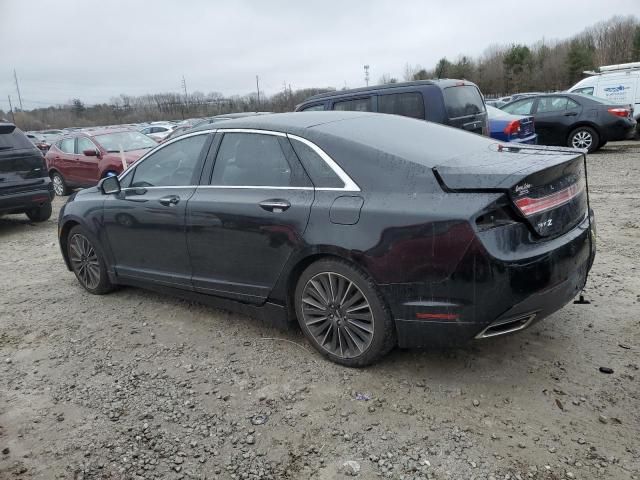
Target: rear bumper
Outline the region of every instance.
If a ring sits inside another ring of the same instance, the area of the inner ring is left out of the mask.
[[[633,118],[625,118],[608,125],[604,132],[604,140],[609,141],[614,141],[625,140],[633,138],[635,134],[637,123]]]
[[[524,329],[550,315],[571,301],[584,286],[595,255],[595,224],[592,215],[591,226],[587,217],[571,231],[561,237],[549,242],[552,247],[537,251],[525,258],[502,260],[478,249],[469,252],[469,256],[445,283],[437,285],[387,285],[381,287],[394,315],[399,346],[405,348],[448,347],[465,343],[472,339],[500,335]]]
[[[26,211],[43,205],[52,201],[55,195],[51,181],[47,178],[45,183],[39,186],[39,188],[21,192],[9,193],[4,194],[0,188],[0,213],[8,214],[11,213],[22,213]]]
[[[518,138],[510,140],[509,143],[529,144],[536,145],[538,141],[538,135],[534,133],[534,134],[528,136],[523,138]]]

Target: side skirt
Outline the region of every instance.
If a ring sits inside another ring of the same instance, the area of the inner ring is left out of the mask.
[[[183,289],[169,287],[133,279],[129,278],[117,277],[115,282],[119,285],[124,285],[141,288],[168,295],[197,302],[217,308],[249,316],[262,322],[264,325],[282,330],[287,330],[291,329],[294,322],[289,321],[286,307],[268,301],[260,306],[253,305]]]

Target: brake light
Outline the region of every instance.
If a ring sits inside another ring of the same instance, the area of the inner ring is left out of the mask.
[[[618,108],[609,108],[608,111],[611,114],[615,116],[622,117],[628,117],[632,114],[631,113],[629,109],[617,107]]]
[[[515,120],[515,121],[510,122],[503,130],[506,135],[514,135],[520,132],[521,125],[519,120]]]
[[[519,198],[514,202],[523,215],[528,216],[535,215],[560,206],[567,203],[580,194],[584,187],[584,182],[577,182],[566,188],[550,195],[543,197],[536,198],[526,197]]]

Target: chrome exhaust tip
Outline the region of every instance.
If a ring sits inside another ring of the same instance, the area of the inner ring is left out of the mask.
[[[497,320],[490,324],[474,337],[478,339],[494,337],[511,333],[527,328],[536,317],[537,313],[529,313],[510,318]]]

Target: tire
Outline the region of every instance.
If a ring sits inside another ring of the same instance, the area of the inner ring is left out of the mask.
[[[69,194],[69,190],[64,179],[61,174],[57,172],[52,172],[51,177],[53,183],[54,191],[57,196],[65,196]]]
[[[91,234],[89,234],[81,225],[75,225],[68,234],[66,246],[68,257],[72,266],[72,269],[82,287],[90,293],[98,295],[106,294],[114,289],[113,285],[110,281],[107,272],[105,258],[102,250]]]
[[[602,148],[603,147],[604,147],[607,143],[606,139],[605,141],[601,140],[599,144],[598,149]]]
[[[344,261],[336,259],[324,259],[311,264],[302,274],[297,283],[294,295],[296,314],[301,328],[306,337],[321,354],[336,363],[349,367],[363,367],[374,363],[390,351],[396,344],[395,326],[389,310],[375,284],[365,273]]]
[[[52,213],[52,206],[50,202],[48,202],[41,206],[30,210],[25,212],[27,216],[31,221],[36,222],[43,222],[47,220],[51,217]]]
[[[600,148],[600,138],[597,132],[593,128],[586,126],[582,126],[573,130],[568,136],[567,145],[573,148],[586,148],[590,154]]]

